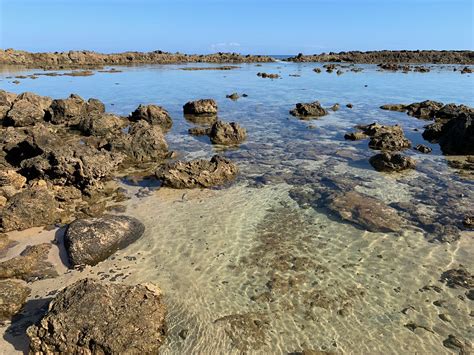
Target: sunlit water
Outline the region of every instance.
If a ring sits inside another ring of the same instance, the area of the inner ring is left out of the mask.
[[[310,349],[359,354],[376,353],[450,353],[443,343],[450,333],[467,341],[472,340],[472,302],[464,296],[467,289],[451,289],[439,281],[441,273],[462,264],[473,272],[473,233],[463,232],[461,239],[452,243],[431,243],[429,231],[409,223],[402,233],[372,233],[340,220],[323,209],[311,207],[321,181],[346,181],[355,191],[375,197],[387,204],[409,203],[442,221],[443,213],[460,220],[473,210],[474,191],[472,181],[449,167],[438,146],[424,141],[420,134],[427,122],[396,112],[381,111],[378,106],[389,103],[410,103],[428,99],[474,105],[474,82],[471,75],[463,75],[448,68],[437,68],[428,73],[401,73],[381,72],[374,66],[365,66],[362,73],[347,72],[342,75],[312,72],[316,64],[280,63],[261,65],[243,64],[239,69],[227,71],[183,71],[181,65],[127,67],[120,73],[97,73],[90,77],[41,76],[37,79],[24,79],[16,86],[8,76],[32,74],[35,70],[21,72],[5,69],[0,76],[0,88],[15,92],[30,91],[55,98],[73,93],[102,100],[111,112],[127,115],[140,104],[154,103],[164,106],[173,117],[174,125],[167,137],[171,149],[176,150],[181,158],[209,157],[218,152],[230,158],[240,166],[240,174],[235,184],[221,189],[187,191],[160,189],[152,181],[145,187],[124,182],[131,198],[127,203],[127,213],[141,219],[146,225],[145,235],[139,241],[93,269],[65,274],[53,281],[38,281],[33,286],[33,294],[43,297],[51,290],[88,274],[129,283],[154,282],[162,288],[169,309],[167,342],[162,348],[163,353],[289,353]],[[413,145],[424,143],[434,149],[428,156],[409,149],[405,152],[417,160],[417,170],[390,176],[373,171],[367,159],[375,153],[367,147],[367,141],[349,142],[342,137],[356,125],[375,122],[401,125]],[[195,125],[182,116],[182,104],[197,98],[214,98],[219,102],[219,119],[238,122],[248,130],[248,140],[238,148],[227,150],[212,146],[207,138],[189,136],[187,130]],[[296,103],[318,100],[327,108],[338,102],[342,108],[318,120],[300,121],[287,113]],[[273,80],[256,77],[258,71],[281,74],[281,79]],[[235,102],[224,97],[233,92],[249,95]],[[309,203],[303,203],[295,192],[309,192]],[[432,303],[445,300],[441,308]],[[352,110],[344,106],[349,102],[355,106]],[[440,314],[447,315],[448,321],[440,318]]]

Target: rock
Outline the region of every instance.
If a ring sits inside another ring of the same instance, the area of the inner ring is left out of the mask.
[[[461,70],[461,74],[469,74],[473,72],[474,71],[470,68],[466,66],[467,67],[465,67]]]
[[[353,223],[371,232],[397,232],[402,230],[405,222],[398,214],[396,210],[380,201],[367,195],[361,194],[355,191],[351,191],[343,193],[336,193],[329,197],[327,207],[342,219]]]
[[[171,129],[173,123],[171,118],[168,112],[163,108],[159,106],[155,105],[139,105],[137,109],[131,114],[130,119],[136,122],[140,120],[145,120],[150,124],[160,126],[164,132]]]
[[[418,145],[414,147],[414,149],[422,153],[427,154],[432,152],[432,149],[426,145],[418,144]]]
[[[24,230],[32,227],[36,227],[53,224],[58,220],[60,216],[59,205],[51,192],[45,189],[37,188],[29,188],[11,197],[3,209],[0,215],[0,229],[6,232],[16,230]]]
[[[353,104],[349,103],[345,105],[347,106],[346,107],[350,109],[354,108],[353,107]]]
[[[463,225],[467,228],[474,229],[474,216],[465,216],[463,221]]]
[[[340,105],[337,103],[335,104],[331,107],[332,112],[333,111],[338,111],[340,109]]]
[[[13,170],[0,170],[0,196],[4,197],[8,199],[15,195],[17,193],[25,186],[26,182],[26,178],[20,174]]]
[[[458,116],[451,119],[443,126],[442,131],[443,132],[439,140],[440,147],[444,154],[453,155],[470,155],[474,154],[474,112],[469,114],[463,113]]]
[[[212,99],[202,99],[200,100],[187,102],[183,107],[184,114],[199,115],[217,115],[218,107],[216,101]]]
[[[26,302],[26,300],[30,293],[30,288],[22,284],[21,282],[12,280],[2,280],[0,283],[0,322],[11,320],[14,315],[18,313]]]
[[[211,128],[209,134],[210,139],[212,143],[216,144],[227,145],[238,145],[246,139],[246,130],[239,125],[239,124],[234,122],[228,123],[221,121],[217,121]]]
[[[89,114],[80,120],[78,128],[84,134],[88,136],[107,136],[107,135],[117,131],[125,124],[125,120],[116,115],[103,113],[92,113],[94,114]]]
[[[167,165],[159,169],[156,173],[157,178],[162,181],[163,186],[175,188],[206,188],[224,184],[234,179],[238,173],[238,169],[236,165],[230,161],[215,154],[210,161],[202,159],[198,159],[188,162],[178,161]]]
[[[111,283],[105,284],[93,279],[82,279],[60,291],[51,303],[47,314],[42,318],[38,324],[31,326],[27,329],[27,334],[30,340],[30,352],[46,354],[57,353],[82,354],[156,354],[164,341],[166,330],[165,321],[166,309],[159,289],[152,285],[138,285],[132,286],[121,284]]]
[[[18,256],[0,263],[0,279],[16,278],[26,280],[24,281],[31,282],[40,279],[53,278],[59,276],[52,264],[48,260],[48,255],[52,245],[49,243],[40,244],[31,246],[27,246],[22,253]]]
[[[451,269],[442,273],[440,280],[441,282],[445,282],[449,288],[455,288],[460,287],[470,289],[474,288],[474,275],[470,274],[467,269],[460,265],[459,269]]]
[[[314,68],[313,70],[314,72],[319,74],[320,73],[323,71],[319,68]]]
[[[443,340],[443,345],[447,348],[454,350],[460,355],[469,355],[470,353],[470,349],[469,351],[470,346],[463,340],[455,336],[456,335],[449,334],[447,339]]]
[[[384,152],[374,156],[370,158],[369,162],[373,166],[375,170],[385,172],[397,172],[409,169],[415,169],[415,162],[412,158],[404,156],[396,153],[394,154]]]
[[[443,107],[442,103],[430,100],[425,101],[411,104],[406,106],[407,114],[411,116],[423,119],[430,119],[434,118],[437,112]]]
[[[72,265],[94,265],[106,259],[118,250],[123,249],[140,238],[144,232],[145,228],[143,224],[138,220],[132,217],[124,216],[113,216],[111,215],[98,218],[78,219],[69,224],[64,236],[65,247]]]
[[[51,98],[47,97],[43,97],[26,91],[25,93],[18,95],[14,101],[4,120],[4,124],[8,126],[22,127],[34,125],[44,120],[46,111],[51,103]]]
[[[240,97],[239,94],[234,92],[235,93],[229,94],[231,95],[226,95],[226,98],[228,98],[235,101],[236,99],[237,101]]]
[[[296,108],[290,111],[290,113],[294,116],[306,118],[307,117],[319,117],[327,115],[328,113],[321,105],[318,100],[314,102],[310,103],[298,103],[296,104]]]
[[[360,140],[368,138],[368,137],[369,136],[362,132],[352,132],[345,134],[344,137],[347,140],[351,140],[355,141],[356,140]]]
[[[357,128],[362,130],[365,134],[370,136],[369,147],[373,149],[381,150],[386,151],[397,151],[409,148],[411,144],[409,140],[405,138],[404,133],[402,129],[399,125],[390,126],[386,126],[375,123],[371,123],[373,124],[357,126]]]
[[[406,105],[400,104],[385,104],[380,107],[381,109],[386,110],[392,111],[405,112],[406,110]]]
[[[133,161],[138,162],[160,161],[169,156],[168,146],[167,144],[160,126],[156,125],[150,125],[146,120],[141,120],[132,124],[129,130],[128,134],[124,134],[120,137],[112,137],[109,142],[109,149],[115,152],[120,152],[124,154]]]
[[[100,105],[97,99],[87,102],[79,96],[75,94],[71,94],[67,99],[57,99],[53,100],[46,116],[46,120],[47,120],[54,124],[64,124],[68,126],[77,125],[85,115],[92,112],[103,113],[105,109],[104,104]]]
[[[192,127],[194,128],[190,128],[188,131],[189,134],[195,136],[202,136],[209,135],[211,131],[211,128],[207,127]]]
[[[261,72],[257,73],[257,77],[258,76],[262,78],[266,78],[275,79],[280,78],[280,75],[276,74],[264,73],[265,72]]]

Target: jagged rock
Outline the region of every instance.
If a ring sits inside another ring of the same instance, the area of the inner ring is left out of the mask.
[[[458,116],[450,120],[443,126],[442,131],[443,133],[439,139],[440,147],[444,154],[452,154],[456,155],[460,154],[465,155],[469,155],[474,154],[474,113],[468,114],[463,113]]]
[[[374,198],[367,195],[361,194],[355,191],[350,191],[343,193],[336,193],[329,197],[328,202],[326,206],[333,212],[343,219],[353,223],[371,232],[396,232],[401,231],[405,223],[404,219],[400,217],[395,209]]]
[[[440,280],[446,283],[448,287],[455,288],[460,287],[470,289],[474,288],[474,275],[470,274],[468,270],[461,265],[458,269],[451,269],[442,273]]]
[[[0,89],[0,121],[4,119],[7,113],[10,109],[17,95]]]
[[[290,111],[290,113],[294,116],[305,118],[318,117],[324,116],[328,114],[328,112],[323,108],[319,102],[320,101],[314,101],[316,102],[308,103],[298,103],[296,104],[296,108]]]
[[[275,79],[280,78],[280,75],[278,74],[272,74],[263,72],[259,72],[258,74],[257,72],[257,76],[261,77],[262,78],[266,78]]]
[[[105,284],[93,279],[83,279],[60,291],[50,305],[47,313],[38,324],[31,326],[27,329],[27,334],[30,339],[30,353],[106,354],[155,354],[163,343],[166,331],[165,321],[166,309],[162,299],[161,292],[157,287],[150,284],[132,286],[123,284],[109,283]]]
[[[404,156],[400,154],[393,154],[384,152],[374,156],[370,158],[369,162],[373,166],[375,170],[379,171],[388,172],[397,172],[409,169],[415,169],[415,162],[412,158]]]
[[[18,256],[0,263],[0,279],[4,279],[13,278],[22,279],[29,282],[40,279],[53,278],[59,276],[52,264],[48,260],[48,255],[52,245],[49,243],[40,244],[31,246],[27,246],[22,253]]]
[[[351,140],[355,141],[356,140],[360,140],[368,138],[368,137],[369,136],[362,132],[352,132],[345,134],[344,137],[347,140]]]
[[[193,127],[188,130],[188,132],[189,134],[195,136],[200,136],[209,135],[211,131],[211,128],[207,127]]]
[[[173,123],[171,118],[168,112],[163,108],[159,106],[155,105],[139,105],[137,109],[131,114],[130,119],[133,121],[145,120],[152,125],[157,125],[161,127],[164,132],[171,129]]]
[[[76,125],[89,113],[105,113],[105,106],[98,99],[91,99],[87,102],[78,95],[72,94],[66,99],[57,99],[53,100],[45,118],[53,124],[64,124],[68,126]]]
[[[414,149],[422,153],[427,154],[433,151],[431,150],[433,149],[425,145],[419,144],[415,146]]]
[[[369,147],[373,149],[381,150],[386,151],[397,151],[409,148],[411,146],[411,142],[405,138],[404,133],[401,126],[397,125],[391,126],[387,126],[381,125],[377,123],[373,123],[368,125],[361,125],[356,127],[364,132],[363,133],[371,137],[369,143]]]
[[[105,136],[111,133],[115,132],[125,125],[125,120],[116,115],[112,114],[102,113],[91,113],[82,118],[79,124],[79,130],[84,134],[90,136]]]
[[[218,111],[218,107],[216,101],[212,99],[199,99],[201,100],[191,101],[186,103],[183,107],[184,114],[199,115],[216,115]]]
[[[10,280],[2,280],[0,283],[0,322],[9,321],[14,315],[18,313],[26,302],[26,300],[30,293],[30,288],[18,281]]]
[[[165,139],[162,131],[160,127],[156,125],[150,125],[146,120],[141,120],[132,124],[129,130],[128,134],[124,134],[119,137],[113,137],[109,143],[109,148],[114,152],[120,152],[124,154],[133,161],[138,162],[159,161],[169,156],[168,146]]]
[[[174,188],[205,188],[223,184],[232,180],[236,177],[238,170],[237,166],[230,161],[215,154],[210,161],[199,159],[188,162],[178,161],[174,163],[168,164],[160,168],[156,173],[157,178],[162,181],[163,185]]]
[[[14,101],[4,120],[5,125],[20,127],[30,126],[35,124],[44,120],[46,111],[51,103],[51,98],[47,97],[43,97],[26,91],[25,93],[18,95]]]
[[[239,125],[239,124],[234,122],[228,123],[222,121],[218,121],[212,126],[210,130],[209,135],[211,142],[215,144],[228,145],[238,145],[246,139],[246,130]]]
[[[23,230],[28,228],[54,224],[60,217],[59,205],[51,192],[45,189],[37,188],[29,188],[11,197],[1,212],[0,217],[0,228],[5,232],[16,230]]]
[[[8,199],[17,193],[24,187],[26,182],[26,178],[20,174],[13,170],[0,170],[0,195]]]
[[[72,265],[94,265],[104,260],[117,251],[126,247],[141,237],[145,229],[144,225],[138,220],[132,217],[124,216],[113,216],[111,215],[98,218],[79,219],[69,224],[64,237],[65,247]]]

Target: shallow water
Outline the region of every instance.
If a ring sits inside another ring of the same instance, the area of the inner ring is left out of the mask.
[[[18,86],[5,77],[32,74],[38,70],[15,71],[5,68],[0,73],[0,88],[14,92],[31,91],[56,98],[74,93],[103,100],[108,111],[126,115],[140,104],[153,103],[163,105],[173,117],[174,125],[167,137],[171,149],[176,150],[182,158],[209,157],[218,151],[239,164],[241,173],[236,182],[228,187],[212,190],[176,191],[156,188],[157,184],[125,185],[131,198],[127,203],[127,213],[141,219],[147,227],[144,237],[113,258],[83,272],[70,272],[57,279],[35,282],[32,295],[43,297],[51,290],[88,274],[129,282],[155,282],[163,289],[169,309],[169,336],[162,353],[288,353],[311,349],[348,353],[451,353],[442,343],[451,334],[472,342],[472,301],[465,297],[466,289],[451,289],[439,281],[442,272],[462,264],[472,273],[474,252],[473,233],[464,231],[460,239],[451,243],[428,242],[435,238],[431,229],[419,223],[420,216],[459,227],[464,215],[474,210],[474,191],[472,181],[450,167],[438,146],[424,141],[420,134],[427,122],[400,113],[380,110],[379,106],[388,103],[410,103],[428,99],[474,105],[474,82],[472,76],[452,71],[452,66],[438,67],[429,73],[401,73],[381,72],[374,66],[364,66],[361,73],[346,72],[342,75],[312,72],[319,64],[300,64],[281,62],[261,65],[242,64],[239,69],[227,71],[182,71],[183,65],[125,67],[121,73],[97,73],[89,77],[47,76],[22,80]],[[341,186],[374,197],[387,204],[406,204],[417,211],[399,212],[408,221],[400,233],[374,233],[340,220],[317,202],[335,186]],[[422,143],[434,148],[427,156],[410,149],[405,152],[417,160],[417,169],[403,174],[388,175],[375,172],[368,163],[368,158],[376,153],[367,147],[367,141],[347,142],[342,137],[357,124],[375,123],[401,125],[413,145]],[[189,136],[186,129],[195,126],[182,116],[182,104],[198,97],[218,100],[220,119],[238,122],[248,130],[248,140],[237,149],[224,150],[211,146],[208,139]],[[319,100],[326,108],[340,102],[342,109],[318,120],[301,121],[287,114],[295,103]],[[278,73],[283,78],[275,80],[258,78],[256,72]],[[249,94],[235,102],[224,97],[233,92]],[[432,303],[439,300],[446,300],[441,308]],[[451,321],[441,320],[440,314],[447,315]],[[344,107],[351,101],[353,109]]]

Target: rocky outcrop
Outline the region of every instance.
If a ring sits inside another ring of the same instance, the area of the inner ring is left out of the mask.
[[[114,216],[110,215],[97,218],[80,219],[72,222],[68,227],[65,233],[64,240],[65,245],[70,261],[73,266],[80,265],[94,265],[104,260],[117,251],[126,247],[141,237],[145,229],[144,225],[138,220],[132,217],[124,216]]]
[[[148,354],[157,353],[164,340],[166,331],[165,321],[166,309],[159,289],[152,285],[137,285],[133,286],[111,283],[105,284],[93,279],[83,279],[60,291],[50,305],[47,314],[41,319],[39,323],[28,328],[27,333],[30,340],[30,353],[37,353],[104,354]]]
[[[42,122],[45,117],[46,111],[49,107],[52,101],[50,97],[43,97],[29,92],[25,92],[17,96],[13,102],[10,109],[7,112],[3,122],[6,126],[24,127],[34,125],[40,122]]]
[[[178,161],[174,163],[168,164],[160,168],[156,173],[157,178],[162,181],[163,186],[182,189],[183,188],[206,188],[224,184],[234,179],[238,173],[238,169],[235,164],[223,157],[216,155],[209,161],[203,159],[199,159],[187,162]]]
[[[95,112],[84,116],[79,123],[78,128],[84,135],[88,136],[92,136],[103,137],[115,133],[123,127],[128,121],[118,116],[113,114]]]
[[[14,315],[18,313],[26,302],[26,300],[30,293],[30,288],[26,286],[22,283],[18,281],[12,280],[2,280],[0,283],[0,322],[9,321]]]
[[[191,101],[187,102],[183,107],[184,114],[195,115],[216,115],[218,111],[218,107],[216,101],[212,99],[199,99],[201,100]]]
[[[68,126],[78,125],[83,118],[88,114],[93,113],[105,113],[105,107],[98,99],[91,99],[87,102],[78,95],[72,94],[66,99],[57,99],[53,100],[45,118],[48,121],[54,124],[62,124]]]
[[[290,113],[292,115],[301,118],[311,118],[324,116],[328,114],[327,110],[324,109],[319,102],[320,101],[314,101],[316,102],[308,103],[297,103],[295,109],[291,110]]]
[[[238,145],[246,139],[246,132],[245,128],[242,128],[239,124],[234,122],[228,123],[221,121],[219,121],[212,125],[210,130],[209,135],[211,142],[215,144],[226,145]]]
[[[165,109],[160,106],[154,105],[139,105],[137,109],[130,115],[130,120],[136,122],[140,120],[144,120],[153,125],[158,125],[164,131],[171,129],[173,123],[171,118],[169,114]]]
[[[341,218],[357,225],[362,228],[372,232],[396,232],[401,231],[405,222],[398,214],[396,210],[380,201],[367,195],[359,193],[355,191],[340,193],[335,193],[329,197],[326,207]]]
[[[416,165],[414,160],[412,158],[404,156],[400,154],[383,152],[374,156],[369,159],[370,164],[374,167],[375,170],[383,172],[397,172],[409,169],[414,169]]]
[[[360,125],[356,127],[363,132],[359,134],[354,133],[346,135],[346,139],[350,139],[354,140],[357,138],[362,139],[363,135],[370,136],[369,147],[373,149],[385,151],[397,151],[409,148],[411,146],[411,142],[405,138],[403,130],[400,125],[389,126],[381,125],[377,123],[373,123],[368,125]]]

